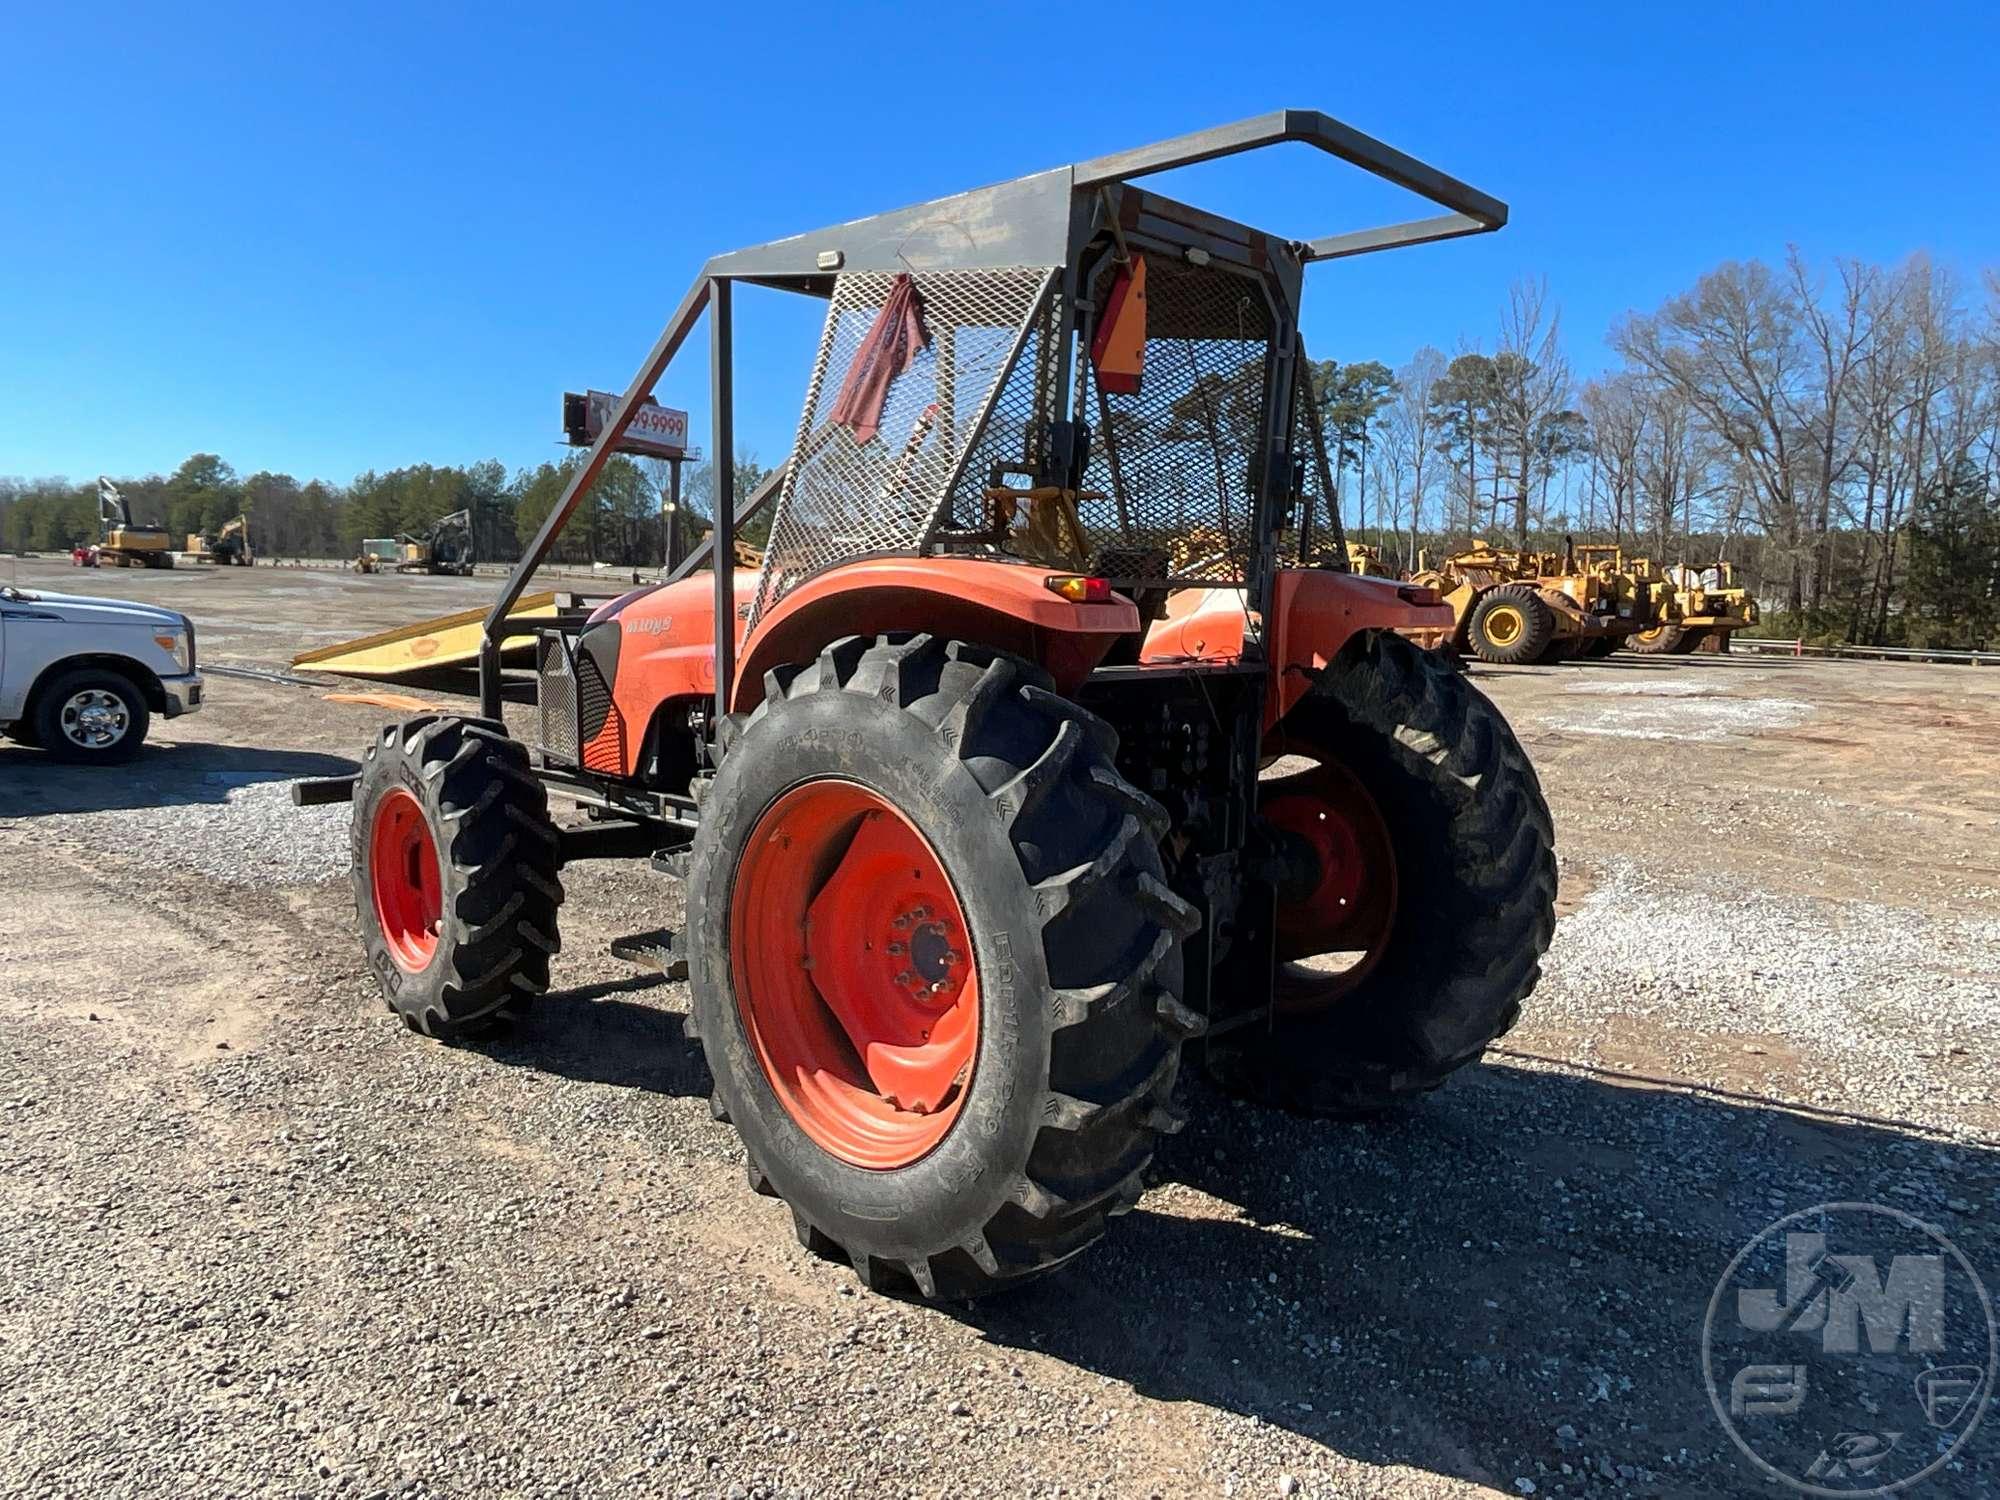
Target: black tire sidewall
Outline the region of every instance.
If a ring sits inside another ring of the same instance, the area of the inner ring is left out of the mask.
[[[1554,616],[1548,605],[1530,590],[1506,585],[1491,591],[1478,601],[1469,620],[1469,639],[1476,655],[1489,662],[1501,665],[1519,665],[1533,661],[1549,647],[1554,635]],[[1505,647],[1491,641],[1485,633],[1485,619],[1492,610],[1508,606],[1515,608],[1523,619],[1522,634]]]
[[[366,764],[356,785],[351,836],[351,859],[360,881],[356,904],[358,925],[369,964],[392,1008],[412,1019],[443,1008],[442,992],[450,971],[443,940],[437,944],[425,969],[415,973],[404,969],[391,953],[374,904],[373,829],[383,801],[395,790],[410,792],[419,806],[438,866],[442,909],[449,911],[456,894],[457,877],[448,853],[450,842],[433,797],[412,759],[400,754],[380,757]]]
[[[66,671],[39,694],[31,732],[44,751],[57,759],[77,764],[121,762],[136,755],[146,740],[150,725],[150,710],[139,687],[123,674],[98,667]],[[92,689],[115,692],[127,710],[129,725],[123,737],[111,746],[98,750],[75,744],[62,730],[60,718],[65,703],[77,693]]]
[[[773,1189],[838,1241],[860,1240],[881,1253],[912,1258],[939,1253],[978,1236],[1018,1183],[1043,1124],[1050,1018],[1042,1005],[1019,1002],[1048,992],[1041,916],[1000,812],[932,726],[891,703],[846,691],[822,691],[772,705],[732,748],[704,802],[689,897],[691,979],[699,1025],[719,1096]],[[971,1083],[954,1126],[928,1154],[904,1168],[873,1171],[831,1156],[808,1136],[777,1097],[744,1031],[732,963],[732,893],[745,844],[762,815],[788,790],[826,777],[861,785],[893,804],[930,843],[953,887],[968,925],[981,994],[978,1043]]]

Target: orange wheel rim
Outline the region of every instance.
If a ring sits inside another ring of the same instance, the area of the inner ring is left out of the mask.
[[[1356,955],[1349,967],[1334,973],[1295,970],[1280,988],[1280,1005],[1290,1010],[1319,1008],[1349,991],[1378,964],[1393,932],[1398,905],[1397,863],[1388,827],[1372,795],[1348,770],[1334,762],[1324,760],[1307,771],[1274,781],[1259,808],[1265,821],[1302,840],[1312,851],[1318,873],[1310,888],[1286,892],[1276,911],[1278,957],[1291,962],[1332,954]]]
[[[759,819],[740,863],[731,908],[732,975],[741,1021],[771,1089],[792,1119],[821,1149],[849,1164],[878,1171],[908,1166],[935,1148],[955,1123],[969,1088],[978,1046],[980,995],[969,930],[954,887],[924,836],[886,799],[853,782],[821,779],[787,791]]]
[[[442,905],[438,855],[421,806],[411,792],[395,787],[377,803],[371,834],[370,874],[374,909],[391,957],[405,972],[418,973],[427,968],[435,955]]]

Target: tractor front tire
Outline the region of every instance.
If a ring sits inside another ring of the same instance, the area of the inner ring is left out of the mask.
[[[693,853],[688,915],[695,1028],[715,1082],[713,1111],[741,1134],[752,1188],[785,1199],[806,1249],[850,1262],[871,1289],[967,1298],[1014,1286],[1073,1258],[1136,1200],[1159,1134],[1179,1127],[1170,1102],[1183,1040],[1202,1024],[1181,1005],[1182,941],[1196,914],[1165,887],[1158,845],[1166,815],[1113,769],[1116,735],[1099,719],[1052,692],[1038,667],[980,647],[919,636],[840,639],[812,662],[769,673],[761,706],[725,727],[728,749],[707,795]]]
[[[1362,831],[1332,845],[1347,853],[1328,877],[1345,879],[1340,903],[1318,906],[1337,929],[1353,913],[1380,912],[1362,931],[1312,943],[1280,909],[1280,938],[1291,928],[1288,956],[1370,946],[1344,976],[1289,969],[1279,974],[1280,1014],[1273,1028],[1247,1028],[1208,1045],[1208,1066],[1224,1086],[1254,1099],[1313,1114],[1347,1116],[1379,1113],[1432,1091],[1511,1027],[1540,976],[1540,961],[1554,934],[1556,877],[1551,817],[1531,763],[1504,718],[1465,678],[1394,634],[1370,630],[1346,645],[1279,727],[1273,749],[1318,761],[1336,789],[1316,826],[1345,821]],[[1274,791],[1314,782],[1312,772],[1263,782],[1263,803],[1275,819]]]
[[[546,791],[530,770],[526,749],[495,721],[433,715],[384,726],[366,752],[353,797],[351,873],[359,930],[386,1003],[413,1030],[442,1040],[475,1034],[513,1017],[549,985],[550,960],[559,949],[558,909],[562,901],[558,836],[548,811]]]
[[[1521,665],[1537,662],[1552,645],[1556,626],[1554,613],[1533,588],[1523,585],[1507,585],[1490,590],[1476,603],[1468,623],[1468,640],[1475,654],[1488,663],[1504,665]]]

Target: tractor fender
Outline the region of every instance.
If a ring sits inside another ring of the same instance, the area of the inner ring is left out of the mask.
[[[1279,570],[1274,577],[1270,652],[1276,680],[1266,697],[1265,726],[1268,730],[1311,686],[1310,676],[1289,668],[1323,669],[1355,633],[1370,629],[1395,630],[1428,650],[1450,643],[1455,629],[1454,611],[1431,586],[1326,570]],[[1236,661],[1243,657],[1247,606],[1245,591],[1235,586],[1179,590],[1168,600],[1165,618],[1150,630],[1140,659],[1147,665]]]
[[[763,701],[765,672],[784,663],[814,660],[827,642],[846,636],[919,631],[1011,652],[1041,664],[1064,694],[1075,690],[1121,636],[1136,634],[1142,626],[1136,605],[1118,594],[1103,602],[1073,603],[1047,588],[1048,567],[969,558],[885,557],[859,560],[827,570],[793,587],[742,642],[731,709],[745,713]]]
[[[1274,579],[1270,657],[1276,677],[1266,703],[1266,729],[1277,722],[1312,686],[1311,678],[1293,666],[1316,671],[1325,668],[1354,635],[1367,630],[1389,630],[1403,635],[1417,645],[1434,650],[1452,640],[1457,626],[1453,610],[1432,587],[1340,572],[1290,569],[1278,571]]]

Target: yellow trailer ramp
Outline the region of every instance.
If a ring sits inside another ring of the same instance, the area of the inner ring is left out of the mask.
[[[293,666],[349,676],[392,679],[446,668],[476,666],[487,607],[477,607],[302,653],[293,658]],[[559,597],[554,590],[525,595],[508,615],[511,620],[546,618],[553,621],[558,617]],[[502,657],[530,655],[535,648],[534,636],[513,637],[502,643]]]

